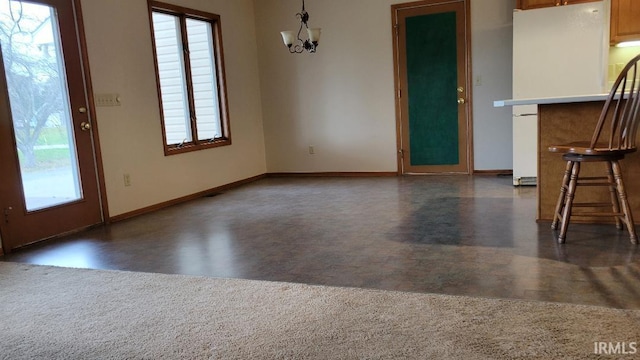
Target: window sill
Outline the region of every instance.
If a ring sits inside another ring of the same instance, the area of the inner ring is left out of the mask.
[[[174,146],[165,146],[165,156],[175,155],[190,152],[203,150],[225,146],[231,145],[231,139],[217,139],[217,140],[210,142],[195,144],[187,144],[180,146],[172,145]]]

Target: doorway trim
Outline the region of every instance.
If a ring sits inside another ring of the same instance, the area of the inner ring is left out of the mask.
[[[98,132],[98,119],[96,115],[96,110],[88,56],[81,5],[81,0],[73,0],[75,18],[77,35],[79,42],[80,54],[83,72],[83,78],[85,82],[85,89],[87,98],[87,102],[90,119],[92,119],[92,125],[91,129],[93,141],[93,147],[100,200],[102,211],[102,223],[105,224],[110,222],[105,180],[104,170]]]
[[[473,104],[472,81],[471,32],[471,13],[470,4],[471,0],[423,0],[419,1],[391,5],[391,17],[393,45],[394,77],[394,97],[396,120],[396,135],[397,175],[405,175],[403,167],[403,143],[402,134],[403,128],[402,121],[403,117],[401,101],[402,101],[401,76],[401,70],[407,65],[400,62],[398,13],[402,10],[463,2],[465,11],[465,60],[466,64],[465,71],[467,75],[466,77],[465,86],[467,90],[467,109],[466,113],[467,135],[466,149],[468,174],[473,174],[474,170],[473,145]],[[435,174],[445,174],[443,173],[432,173]]]

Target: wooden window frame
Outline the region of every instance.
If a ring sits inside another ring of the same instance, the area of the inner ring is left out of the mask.
[[[156,1],[148,0],[148,6],[155,71],[161,120],[164,149],[165,156],[218,147],[231,145],[231,138],[224,59],[220,15]],[[186,19],[192,19],[207,22],[211,25],[213,44],[213,59],[216,70],[216,84],[218,92],[218,102],[220,125],[222,136],[218,138],[199,140],[197,133],[197,126],[195,114],[195,104],[192,81],[190,60],[188,51],[183,51],[185,76],[187,90],[188,108],[191,115],[190,126],[192,141],[179,144],[167,144],[167,137],[164,117],[164,109],[161,92],[161,88],[153,20],[153,12],[179,17],[181,30],[181,45],[187,44]]]

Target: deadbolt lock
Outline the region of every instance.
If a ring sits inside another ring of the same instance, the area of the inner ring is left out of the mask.
[[[85,107],[81,107],[77,110],[81,113],[85,113],[87,112],[87,108]]]
[[[458,93],[462,93],[464,92],[464,88],[462,87],[458,87],[457,89]]]

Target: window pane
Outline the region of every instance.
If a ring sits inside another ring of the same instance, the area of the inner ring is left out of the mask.
[[[193,89],[198,137],[199,140],[213,139],[222,137],[218,96],[217,78],[214,57],[214,51],[211,24],[207,22],[188,18],[186,21]]]
[[[164,117],[164,121],[167,145],[178,144],[193,141],[191,134],[186,85],[179,17],[153,11],[152,15],[158,68]]]

